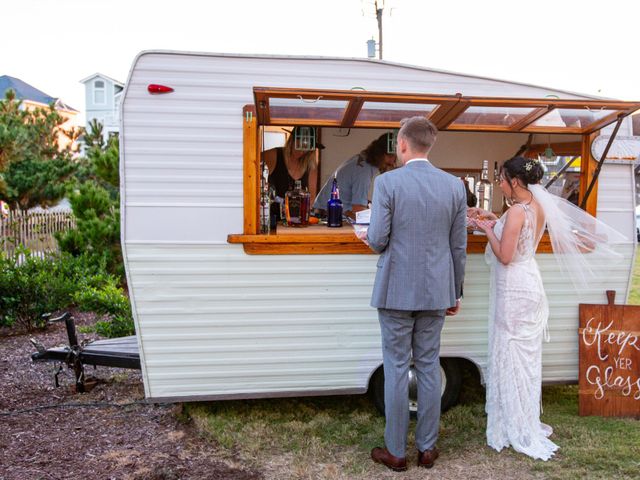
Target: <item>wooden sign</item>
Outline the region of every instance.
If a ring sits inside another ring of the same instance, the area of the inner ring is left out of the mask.
[[[579,334],[579,415],[584,416],[588,415],[611,416],[631,416],[640,417],[640,306],[614,305],[615,291],[607,291],[608,305],[579,304],[580,323]]]

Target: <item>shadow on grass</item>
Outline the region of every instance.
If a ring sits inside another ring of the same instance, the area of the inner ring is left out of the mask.
[[[216,441],[224,451],[252,461],[257,458],[266,463],[288,465],[295,469],[312,458],[315,462],[335,465],[338,470],[354,476],[371,474],[373,468],[368,459],[370,448],[383,444],[384,421],[366,395],[232,401],[186,404],[185,411],[201,432]],[[548,462],[536,461],[508,449],[498,454],[485,445],[486,417],[484,411],[484,392],[477,371],[466,369],[459,404],[442,415],[439,447],[445,456],[454,462],[468,453],[475,459],[491,465],[495,462],[496,473],[504,474],[505,463],[545,478],[636,478],[640,465],[640,421],[631,419],[608,419],[596,417],[579,417],[577,386],[547,386],[543,388],[544,413],[542,420],[554,427],[553,439],[560,447],[558,455]],[[411,421],[408,449],[412,452],[415,422]]]
[[[185,404],[185,412],[194,422],[199,429],[225,449],[249,458],[259,455],[291,455],[294,462],[313,457],[319,462],[339,458],[342,469],[360,474],[370,467],[367,461],[371,448],[384,444],[384,417],[378,413],[367,395],[349,395],[345,396],[313,397],[212,402]],[[484,391],[477,372],[467,371],[464,376],[459,405],[443,414],[439,446],[443,452],[483,446],[485,422],[484,409]],[[409,436],[409,449],[413,448],[415,422],[411,421]]]

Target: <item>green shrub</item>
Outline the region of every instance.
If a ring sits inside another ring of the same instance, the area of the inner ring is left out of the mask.
[[[15,325],[21,329],[29,331],[45,326],[41,317],[43,313],[51,312],[69,308],[73,303],[73,296],[86,271],[83,259],[76,259],[67,255],[44,258],[32,257],[27,250],[21,248],[20,253],[24,259],[20,264],[14,258],[0,257],[0,325],[9,326]]]
[[[43,259],[29,256],[28,251],[23,249],[18,252],[25,259],[19,264],[15,258],[0,257],[0,326],[15,326],[28,331],[46,326],[41,317],[43,313],[59,311],[77,306],[84,311],[90,311],[110,317],[111,321],[101,321],[96,327],[98,332],[109,337],[134,334],[134,330],[128,298],[118,284],[118,278],[104,272],[105,264],[96,262],[95,258],[87,255],[75,257],[69,254],[54,255]]]
[[[79,309],[109,316],[111,320],[105,321],[100,321],[96,323],[96,331],[103,336],[112,337],[126,336],[135,334],[134,324],[132,319],[129,299],[118,285],[115,277],[109,276],[105,283],[94,285],[86,284],[83,289],[78,290],[74,297],[76,303]]]
[[[131,316],[117,316],[108,321],[98,321],[96,324],[96,330],[99,334],[110,338],[114,338],[134,335],[135,331],[134,324]]]

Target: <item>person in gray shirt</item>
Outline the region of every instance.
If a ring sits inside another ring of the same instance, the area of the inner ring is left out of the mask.
[[[362,151],[342,163],[334,173],[328,179],[315,199],[313,206],[315,210],[326,211],[331,192],[333,179],[336,175],[341,200],[343,205],[343,210],[348,217],[355,218],[355,212],[366,209],[371,198],[374,178],[379,174],[394,168],[396,163],[396,154],[387,152],[387,134],[385,133],[370,144]]]

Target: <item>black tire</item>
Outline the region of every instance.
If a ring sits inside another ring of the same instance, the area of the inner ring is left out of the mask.
[[[462,381],[460,364],[456,358],[441,358],[440,362],[442,375],[443,389],[441,400],[441,411],[444,412],[453,406],[458,402]],[[381,365],[374,373],[371,378],[369,389],[369,393],[377,410],[383,415],[385,410],[384,397],[384,373],[383,368]],[[409,399],[411,416],[415,418],[416,413],[415,388],[412,388],[412,380],[411,375],[415,379],[414,373],[410,372],[410,390]],[[411,368],[413,372],[413,364]]]

